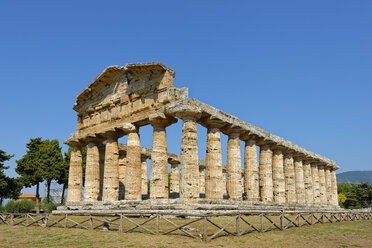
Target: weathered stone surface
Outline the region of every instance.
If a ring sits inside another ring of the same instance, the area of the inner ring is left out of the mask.
[[[179,193],[179,164],[177,163],[172,163],[171,166],[171,170],[170,187],[170,193]]]
[[[106,142],[105,156],[104,173],[103,186],[103,190],[102,201],[111,201],[118,200],[119,186],[119,180],[118,176],[119,172],[119,162],[118,164],[119,155],[117,137],[113,136],[108,136]]]
[[[142,195],[146,195],[148,194],[148,190],[147,181],[148,183],[147,174],[147,165],[146,158],[141,158],[141,181],[142,185],[141,187],[142,191]]]
[[[67,202],[78,202],[82,200],[82,156],[81,147],[79,146],[72,146],[71,149],[70,161],[69,178],[68,182],[69,188],[68,186]]]
[[[199,193],[204,194],[205,194],[205,174],[204,169],[199,169]]]
[[[128,200],[141,200],[142,196],[141,181],[141,154],[140,139],[139,135],[138,130],[128,133],[127,148],[127,164],[125,180],[125,188],[126,186],[125,198]]]
[[[313,181],[313,177],[312,177],[310,161],[308,160],[304,160],[303,163],[304,177],[305,195],[305,200],[306,204],[314,204],[314,200]]]
[[[273,159],[272,163],[273,169],[273,191],[274,201],[280,203],[286,203],[285,190],[284,167],[284,165],[283,154],[281,150],[274,150],[273,155]]]
[[[320,192],[320,204],[323,205],[327,205],[326,184],[325,173],[324,166],[322,165],[318,165],[319,184]]]
[[[293,204],[297,202],[296,193],[295,175],[294,162],[293,157],[291,153],[288,153],[284,155],[284,172],[285,176],[286,196],[286,202],[290,204]]]
[[[100,189],[100,174],[99,153],[99,149],[97,143],[93,142],[89,142],[87,146],[86,170],[85,175],[85,182],[84,201],[88,202],[89,201],[98,201],[99,197]]]
[[[273,153],[269,145],[261,145],[260,148],[259,167],[260,165],[260,182],[261,200],[264,202],[273,202],[273,187],[272,166],[272,159]]]
[[[216,127],[210,126],[207,130],[207,138],[206,161],[206,166],[205,170],[206,174],[205,185],[205,194],[206,198],[215,199],[222,199],[224,194],[223,177],[224,176],[222,170],[223,169],[222,162],[222,158],[220,136],[220,130]]]
[[[325,169],[326,186],[327,205],[331,206],[333,205],[332,198],[332,182],[330,169],[331,168],[326,166]]]
[[[331,182],[332,186],[331,191],[332,206],[338,206],[338,200],[337,185],[337,181],[336,176],[335,169],[332,169],[330,172],[331,178]]]
[[[118,177],[119,181],[119,200],[124,200],[125,198],[125,182],[127,163],[127,159],[125,155],[124,154],[120,154],[119,157],[119,169],[118,167],[119,173]]]
[[[183,122],[181,142],[181,156],[180,179],[180,197],[184,199],[188,202],[195,202],[199,197],[199,177],[198,154],[197,131],[196,121],[195,120],[199,114],[192,115],[192,112],[185,112],[181,115],[183,115]],[[184,115],[185,113],[188,115]]]
[[[227,169],[226,167],[227,173],[226,177],[227,185],[227,190],[228,198],[234,200],[241,200],[243,191],[242,186],[241,163],[240,142],[239,137],[239,133],[230,133],[228,137],[227,158]]]
[[[305,197],[304,178],[303,165],[302,160],[301,158],[296,156],[294,159],[295,173],[296,194],[297,203],[301,204],[305,204]]]
[[[312,173],[313,183],[314,204],[319,205],[320,205],[320,193],[319,180],[318,167],[316,163],[311,163],[311,169]]]
[[[246,196],[246,200],[249,201],[259,201],[259,170],[257,158],[257,148],[256,143],[254,139],[249,139],[245,141],[244,165],[244,189]]]

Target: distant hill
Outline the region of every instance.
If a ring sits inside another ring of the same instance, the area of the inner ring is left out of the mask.
[[[341,183],[343,182],[347,183],[356,184],[363,182],[366,182],[372,185],[372,171],[350,171],[346,172],[340,173],[336,175],[337,179],[337,183]]]

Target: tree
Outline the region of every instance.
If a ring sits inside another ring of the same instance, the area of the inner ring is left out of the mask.
[[[43,170],[43,178],[46,182],[47,186],[47,203],[51,202],[50,201],[50,188],[52,180],[58,180],[60,176],[61,170],[62,172],[61,167],[62,167],[64,162],[58,140],[54,139],[55,140],[51,140],[45,139],[47,140],[42,141],[41,150],[41,157],[40,157]]]
[[[369,206],[371,203],[372,205],[372,186],[367,184],[368,183],[359,183],[361,184],[356,184],[352,186],[353,192],[355,192],[357,201],[358,201],[358,205],[363,208]]]
[[[344,194],[348,193],[352,191],[352,188],[350,184],[348,183],[341,183],[337,185],[338,193],[342,193]]]
[[[14,199],[18,197],[22,188],[22,185],[20,184],[18,179],[12,178],[6,176],[4,170],[9,168],[8,166],[4,166],[4,162],[9,160],[15,155],[7,155],[5,151],[0,150],[0,205],[1,207],[4,198],[12,198]]]
[[[5,167],[4,164],[4,162],[9,160],[15,155],[7,155],[5,151],[1,150],[0,151],[0,170],[2,173],[4,169],[8,169],[10,167]]]
[[[25,155],[21,159],[16,161],[17,165],[16,169],[15,169],[18,174],[21,175],[21,179],[24,186],[29,187],[36,186],[36,212],[40,214],[39,205],[39,185],[43,180],[44,171],[42,157],[43,143],[40,137],[34,139],[30,139],[30,142],[26,144],[27,151]]]

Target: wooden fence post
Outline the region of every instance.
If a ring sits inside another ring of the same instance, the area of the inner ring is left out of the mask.
[[[240,214],[238,214],[236,218],[236,230],[237,236],[240,236]]]
[[[203,235],[202,240],[205,241],[207,240],[207,217],[204,217],[203,222]]]

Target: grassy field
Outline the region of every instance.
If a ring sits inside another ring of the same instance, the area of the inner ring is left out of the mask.
[[[372,220],[365,221],[345,222],[330,224],[320,224],[298,228],[293,228],[283,231],[272,231],[265,233],[259,233],[255,232],[238,237],[226,236],[204,243],[201,241],[178,235],[156,235],[141,233],[121,233],[114,231],[72,229],[66,229],[55,227],[47,228],[34,226],[30,227],[0,225],[0,247],[175,247],[179,248],[184,247],[299,247],[303,248],[308,247],[372,247]]]

